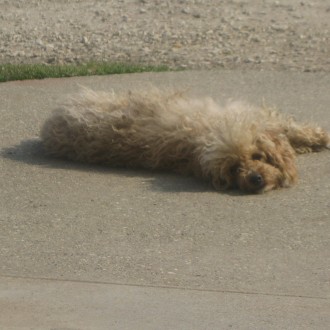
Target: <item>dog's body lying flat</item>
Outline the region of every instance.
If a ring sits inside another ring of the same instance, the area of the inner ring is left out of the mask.
[[[295,154],[321,150],[329,146],[329,135],[319,127],[310,125],[299,125],[292,120],[273,111],[262,108],[254,108],[245,104],[233,103],[223,109],[211,99],[189,99],[178,93],[161,92],[156,90],[146,93],[131,93],[119,96],[113,93],[98,93],[86,90],[81,95],[55,111],[42,127],[41,136],[46,150],[52,155],[82,162],[99,163],[115,166],[171,170],[204,178],[211,181],[216,189],[223,189],[237,187],[248,192],[261,192],[276,188],[289,186],[296,181]]]

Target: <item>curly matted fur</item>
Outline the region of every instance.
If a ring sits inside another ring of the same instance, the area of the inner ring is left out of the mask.
[[[129,93],[124,95],[86,90],[55,111],[45,123],[41,131],[41,136],[46,150],[52,155],[82,162],[106,164],[112,166],[137,167],[152,169],[168,169],[187,174],[191,174],[211,181],[216,189],[224,189],[236,187],[249,192],[261,192],[280,187],[288,187],[298,179],[295,163],[295,154],[321,150],[329,146],[329,135],[318,126],[297,124],[294,120],[270,109],[253,107],[242,103],[231,103],[224,107],[220,107],[211,98],[199,99],[191,99],[181,93],[154,91]]]

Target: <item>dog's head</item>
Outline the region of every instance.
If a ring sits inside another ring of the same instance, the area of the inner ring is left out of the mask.
[[[244,143],[228,149],[225,153],[223,150],[216,156],[216,152],[213,153],[214,159],[208,164],[211,166],[209,174],[213,184],[216,189],[226,189],[237,188],[246,192],[253,193],[259,193],[282,187],[287,187],[296,182],[297,174],[295,163],[295,155],[294,151],[285,137],[274,133],[269,132],[260,135],[251,143]]]

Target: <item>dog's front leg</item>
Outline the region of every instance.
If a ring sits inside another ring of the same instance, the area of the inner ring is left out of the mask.
[[[320,127],[316,126],[308,125],[300,125],[294,122],[289,125],[285,128],[285,133],[291,145],[298,154],[301,154],[311,152],[320,151],[327,148],[330,149],[330,138],[329,133]]]

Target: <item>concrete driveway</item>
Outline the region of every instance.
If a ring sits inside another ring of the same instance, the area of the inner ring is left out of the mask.
[[[260,195],[244,195],[237,193],[217,193],[207,184],[169,173],[154,173],[77,164],[45,157],[37,137],[40,126],[53,108],[69,94],[78,91],[81,85],[100,90],[124,90],[155,86],[186,88],[189,94],[200,96],[210,95],[222,103],[231,98],[272,105],[302,120],[319,122],[330,131],[330,74],[312,73],[209,71],[188,71],[190,72],[151,73],[4,83],[0,85],[0,140],[1,146],[0,175],[0,329],[295,329],[330,329],[330,152],[300,156],[298,162],[300,180],[297,186]]]

